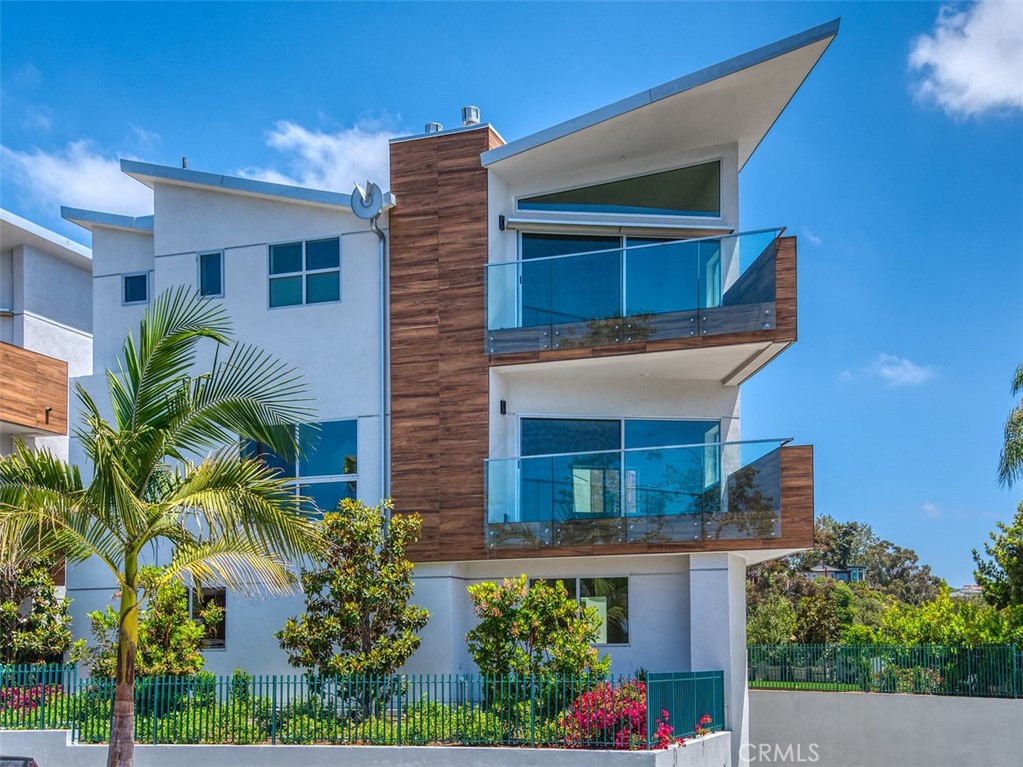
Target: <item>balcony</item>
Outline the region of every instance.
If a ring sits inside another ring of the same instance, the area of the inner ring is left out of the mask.
[[[19,347],[0,342],[0,428],[5,434],[46,435],[67,435],[68,421],[68,378],[66,362]]]
[[[572,350],[602,348],[616,354],[740,343],[762,343],[755,353],[762,352],[765,342],[795,340],[795,257],[794,238],[780,238],[781,230],[775,229],[724,236],[672,241],[643,242],[619,248],[490,264],[487,268],[487,330],[484,349],[498,365],[503,355],[517,355],[520,361],[577,356]]]
[[[761,440],[493,459],[486,461],[487,489],[486,542],[488,549],[535,549],[638,544],[675,544],[672,549],[782,548],[812,544],[812,447],[785,447],[790,440]],[[735,544],[756,541],[755,546]]]

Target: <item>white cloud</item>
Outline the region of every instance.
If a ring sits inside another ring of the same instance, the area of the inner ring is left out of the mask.
[[[931,519],[941,519],[944,515],[943,510],[935,504],[931,502],[926,502],[922,504],[921,509],[924,515]]]
[[[929,366],[916,364],[909,360],[893,354],[879,353],[867,370],[869,374],[884,381],[887,387],[917,386],[935,377],[935,370]]]
[[[948,6],[941,8],[932,35],[922,35],[915,40],[909,58],[910,68],[921,71],[922,78],[917,85],[917,95],[925,100],[937,102],[949,115],[969,117],[990,110],[1023,109],[1023,5],[1018,2],[997,2],[983,1],[959,12]]]
[[[815,246],[819,246],[823,243],[823,239],[815,234],[814,232],[809,229],[805,228],[802,233],[803,237],[806,239],[809,244]]]
[[[840,382],[847,383],[853,380],[854,376],[849,369],[844,370],[838,375],[838,379]]]
[[[26,203],[42,213],[54,215],[61,204],[129,215],[144,215],[152,212],[152,191],[120,172],[118,157],[97,150],[88,140],[79,140],[53,152],[47,152],[37,148],[22,152],[0,145],[0,170],[7,181],[6,187],[15,187]]]
[[[275,123],[267,138],[267,145],[287,156],[288,169],[285,173],[272,168],[249,167],[239,171],[240,175],[261,180],[348,193],[356,182],[364,183],[368,180],[384,184],[388,176],[388,140],[398,134],[387,129],[378,123],[365,121],[333,133],[308,129],[294,122],[283,120]]]
[[[131,123],[129,124],[130,134],[130,141],[137,146],[140,154],[151,152],[157,148],[162,144],[162,138],[158,133],[151,131]]]

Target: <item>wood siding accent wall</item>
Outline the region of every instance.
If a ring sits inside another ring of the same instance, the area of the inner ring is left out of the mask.
[[[491,359],[484,353],[485,315],[484,267],[488,260],[488,211],[487,172],[479,163],[479,154],[500,145],[500,139],[484,125],[480,129],[395,143],[390,147],[391,187],[399,203],[390,213],[391,490],[396,513],[419,513],[424,521],[421,542],[408,553],[417,562],[662,552],[726,551],[804,547],[812,544],[813,518],[812,447],[782,448],[782,534],[780,538],[521,549],[487,550],[484,540],[485,494],[484,464],[489,446],[489,369],[491,364],[628,353],[769,340],[795,340],[795,238],[784,238],[778,248],[778,329],[745,337],[730,336],[523,355]]]
[[[776,324],[771,330],[680,338],[579,348],[538,350],[496,355],[491,358],[491,364],[496,366],[534,362],[594,358],[669,351],[727,346],[750,343],[776,342],[788,345],[797,340],[796,289],[796,237],[780,237],[776,254]]]
[[[68,427],[68,370],[66,362],[19,347],[0,342],[0,421],[20,427],[25,430],[54,435],[66,435]]]
[[[484,351],[484,267],[488,259],[488,177],[480,162],[480,154],[502,143],[487,126],[479,129],[391,144],[391,188],[399,204],[390,212],[391,434],[392,495],[397,513],[419,513],[423,519],[422,541],[409,554],[417,561],[452,561],[484,558],[484,465],[489,443],[489,363]]]

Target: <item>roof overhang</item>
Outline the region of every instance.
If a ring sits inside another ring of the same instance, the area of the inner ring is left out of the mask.
[[[520,183],[538,176],[556,176],[583,165],[615,164],[623,158],[666,152],[681,153],[724,144],[737,144],[739,169],[745,164],[838,33],[838,19],[662,85],[481,154],[482,163],[509,183]]]
[[[350,212],[351,195],[342,193],[261,181],[253,179],[223,175],[122,159],[121,171],[152,189],[158,183],[209,190],[332,208],[342,208]]]
[[[90,231],[99,228],[112,229],[122,231],[152,235],[154,224],[154,215],[134,217],[123,215],[62,206],[61,211],[61,217]]]
[[[92,253],[90,248],[0,208],[0,248],[5,250],[21,246],[27,246],[54,255],[75,266],[91,271],[92,265]]]

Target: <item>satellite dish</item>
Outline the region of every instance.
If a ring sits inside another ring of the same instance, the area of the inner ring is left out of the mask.
[[[357,183],[351,196],[351,208],[357,217],[368,220],[376,218],[381,213],[383,202],[383,193],[378,185],[367,181],[365,189]]]

